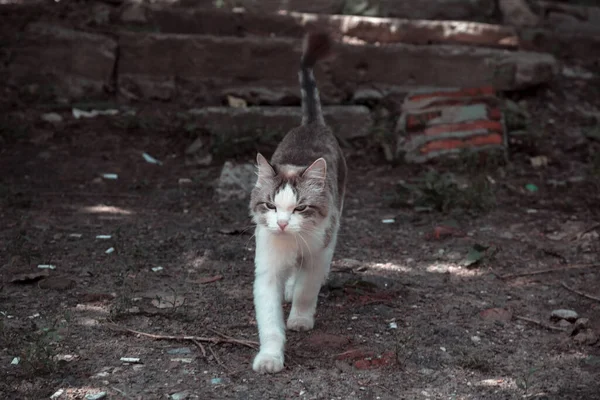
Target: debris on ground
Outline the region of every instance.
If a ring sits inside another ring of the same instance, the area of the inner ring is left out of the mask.
[[[572,323],[576,322],[576,321],[579,317],[580,316],[576,312],[572,310],[562,309],[558,309],[552,311],[550,316],[551,320],[557,321],[561,320],[565,320]]]
[[[462,266],[469,267],[473,267],[487,257],[491,257],[496,253],[497,249],[495,246],[491,246],[483,245],[475,243],[469,250],[464,262]]]
[[[110,173],[105,173],[101,175],[104,179],[111,180],[117,180],[118,178],[118,174]]]
[[[96,235],[96,239],[107,240],[112,238],[112,235]]]
[[[125,363],[141,363],[140,358],[132,357],[121,357],[120,360],[121,361]]]
[[[170,399],[175,400],[183,400],[187,399],[190,395],[191,394],[187,391],[183,391],[181,392],[177,392],[170,395]]]
[[[164,268],[161,266],[156,266],[158,267],[153,267],[150,269],[154,272],[158,272],[163,270]]]
[[[84,398],[86,400],[99,400],[104,399],[107,395],[107,393],[105,392],[98,392],[100,393],[90,394],[86,394]]]
[[[14,357],[11,362],[11,365],[18,365],[20,362],[20,357]]]
[[[167,353],[170,354],[190,354],[192,353],[192,349],[188,347],[180,347],[182,348],[177,348],[168,350]]]
[[[114,109],[100,110],[93,110],[89,111],[81,110],[73,107],[72,112],[74,119],[87,118],[94,118],[101,115],[108,116],[113,116],[118,114],[119,110]]]
[[[220,280],[224,278],[223,277],[222,275],[215,275],[215,276],[200,278],[194,281],[195,282],[201,284],[206,284],[215,282]]]
[[[233,164],[232,162],[228,161],[224,163],[218,182],[216,190],[219,202],[225,202],[231,200],[242,200],[248,198],[256,182],[256,167],[252,164]]]
[[[396,130],[398,137],[396,152],[396,158],[403,157],[406,162],[420,163],[443,156],[456,155],[464,151],[499,151],[505,154],[507,142],[500,103],[493,88],[489,87],[467,89],[451,89],[421,90],[410,93],[406,98],[402,106],[402,113],[397,123]]]
[[[145,153],[142,153],[142,156],[146,162],[153,164],[160,165],[162,165],[162,162],[156,159],[147,153],[143,152]]]
[[[41,118],[42,120],[47,122],[54,123],[62,122],[63,119],[61,115],[57,113],[55,113],[51,112],[53,113],[48,113],[42,114]]]
[[[51,400],[54,400],[58,399],[64,394],[65,390],[63,389],[58,389],[57,391],[53,393],[50,397]]]
[[[46,269],[55,270],[56,268],[56,266],[48,264],[41,264],[37,266],[37,268],[42,269]]]

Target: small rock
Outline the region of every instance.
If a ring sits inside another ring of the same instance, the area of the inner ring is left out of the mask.
[[[478,336],[472,336],[471,339],[472,342],[477,344],[481,342],[481,338]]]
[[[588,318],[578,318],[573,325],[573,328],[571,332],[571,336],[574,336],[590,327],[589,320]]]
[[[583,345],[593,345],[598,342],[598,335],[591,329],[585,329],[580,332],[573,337],[573,340],[577,343]]]
[[[563,309],[552,310],[551,317],[550,315],[551,320],[565,320],[570,322],[574,322],[578,319],[578,315],[575,311],[571,310]]]
[[[171,394],[170,397],[173,400],[183,400],[188,398],[189,396],[189,392],[187,391],[181,391],[183,392],[179,392]]]
[[[86,394],[84,398],[86,399],[84,400],[99,400],[105,398],[107,394],[106,392],[98,392],[100,393],[90,394]]]
[[[242,200],[248,198],[256,182],[256,167],[252,164],[243,164],[235,165],[227,160],[223,166],[216,190],[219,202],[225,202],[233,199]]]
[[[569,321],[562,319],[558,322],[558,326],[564,328],[568,328],[572,326],[572,325]]]
[[[41,119],[47,122],[54,123],[62,122],[63,119],[62,116],[57,113],[44,113],[46,114],[42,114]]]
[[[215,385],[218,384],[222,384],[223,382],[222,378],[212,378],[211,380],[211,384]]]

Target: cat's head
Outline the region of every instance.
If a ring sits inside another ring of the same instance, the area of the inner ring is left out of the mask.
[[[257,159],[257,182],[252,192],[250,204],[250,212],[254,222],[275,233],[284,234],[294,234],[311,231],[326,219],[329,212],[329,197],[326,191],[326,181],[327,165],[325,159],[321,158],[317,159],[308,167],[284,165],[273,166],[259,153]]]

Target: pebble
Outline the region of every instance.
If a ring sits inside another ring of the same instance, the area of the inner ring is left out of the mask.
[[[478,336],[472,336],[471,339],[472,342],[475,343],[479,343],[481,342],[481,338]]]
[[[84,400],[99,400],[105,398],[107,394],[106,392],[98,392],[100,393],[90,394],[86,394],[84,398],[86,399]]]
[[[173,400],[183,400],[188,398],[189,396],[189,392],[187,391],[181,391],[183,392],[179,392],[171,394],[170,397]]]
[[[56,113],[44,113],[46,114],[42,114],[41,119],[47,122],[54,123],[62,122],[63,119],[62,116]]]
[[[570,322],[574,322],[579,318],[578,313],[572,310],[562,309],[552,310],[550,318],[554,320],[565,320]]]

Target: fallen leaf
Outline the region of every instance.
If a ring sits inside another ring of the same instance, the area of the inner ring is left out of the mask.
[[[484,259],[486,255],[486,251],[491,247],[478,244],[474,244],[469,250],[464,263],[466,267],[472,266],[478,263],[483,259]]]
[[[48,270],[42,270],[38,272],[27,273],[21,274],[15,276],[11,279],[11,283],[28,284],[33,283],[50,275]]]

